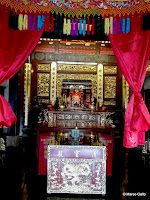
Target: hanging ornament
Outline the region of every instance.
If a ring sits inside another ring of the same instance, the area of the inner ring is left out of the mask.
[[[50,32],[50,15],[49,14],[45,16],[45,20],[44,27],[45,31]]]
[[[122,32],[122,19],[118,19],[118,34],[121,34]]]
[[[79,34],[81,35],[83,33],[82,26],[82,19],[79,19]]]
[[[52,14],[51,19],[51,32],[55,31],[54,30],[54,16]]]
[[[23,15],[21,14],[19,14],[18,21],[18,28],[21,32],[23,28]]]
[[[42,15],[38,15],[37,25],[37,29],[38,31],[43,28],[45,19],[45,16],[44,15],[40,16]]]
[[[59,32],[59,16],[57,15],[55,16],[54,27],[54,32],[57,36]]]
[[[125,33],[125,18],[123,18],[122,21],[122,33]]]
[[[115,17],[113,20],[113,34],[117,34],[117,19]]]
[[[69,19],[67,19],[67,35],[71,35],[71,20]]]
[[[87,18],[87,35],[90,35],[90,18]]]
[[[95,18],[93,16],[92,21],[92,35],[96,34],[95,33]]]
[[[83,23],[83,36],[87,35],[86,34],[86,20],[84,18]]]
[[[25,14],[23,20],[23,30],[27,30],[28,28],[28,16],[29,15]]]
[[[75,23],[74,20],[71,20],[71,35],[74,36],[75,35],[74,24]]]
[[[59,18],[59,29],[58,33],[59,37],[61,37],[63,33],[63,17],[61,15]]]
[[[78,36],[78,19],[75,19],[75,35]]]
[[[67,34],[67,25],[66,18],[64,18],[63,27],[63,33],[64,35]]]
[[[110,17],[110,34],[113,34],[113,17]]]
[[[32,15],[28,15],[28,30],[32,30]]]
[[[37,18],[34,14],[32,24],[32,30],[36,30],[36,24]]]
[[[13,29],[14,28],[13,24],[14,22],[13,11],[10,11],[9,16],[9,28]]]
[[[107,36],[109,33],[109,18],[105,18],[104,27],[105,25],[104,30],[104,32]]]
[[[130,31],[130,18],[127,18],[126,21],[126,33],[129,33]]]

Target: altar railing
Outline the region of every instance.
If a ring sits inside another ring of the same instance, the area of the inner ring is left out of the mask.
[[[68,127],[73,128],[76,126],[80,128],[86,128],[84,127],[91,128],[98,128],[100,127],[105,128],[103,127],[108,126],[114,128],[115,128],[114,120],[115,116],[115,112],[100,112],[82,111],[52,111],[44,110],[43,114],[43,118],[39,118],[39,123],[43,123],[46,122],[48,123],[48,127]]]

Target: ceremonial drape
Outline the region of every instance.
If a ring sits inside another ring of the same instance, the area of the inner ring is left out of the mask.
[[[124,138],[123,145],[128,148],[136,147],[136,146],[145,144],[145,133],[150,127],[150,116],[147,108],[144,102],[142,97],[141,92],[142,87],[146,73],[146,69],[147,69],[150,51],[150,32],[148,31],[143,32],[140,28],[140,22],[139,24],[136,22],[135,29],[131,33],[127,34],[123,34],[109,35],[109,39],[110,39],[115,56],[119,66],[125,78],[133,92],[130,99],[125,115]]]
[[[0,84],[1,84],[12,77],[15,73],[17,73],[33,50],[41,36],[43,32],[43,28],[39,31],[36,30],[32,31],[21,31],[15,30],[8,28],[9,15],[9,11],[0,7],[0,60]],[[2,125],[9,127],[17,120],[15,115],[12,110],[11,107],[1,94],[0,96],[0,127],[2,127]]]

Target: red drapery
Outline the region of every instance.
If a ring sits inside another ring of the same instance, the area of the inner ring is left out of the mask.
[[[9,12],[9,11],[0,7],[0,59],[0,84],[1,84],[12,77],[15,73],[17,73],[33,50],[41,36],[43,32],[43,28],[39,31],[18,31],[8,28]],[[3,125],[10,127],[13,123],[17,121],[16,117],[7,101],[6,101],[2,95],[0,95],[0,128]]]
[[[137,20],[134,26],[133,25],[134,29],[131,33],[127,34],[109,35],[109,39],[110,39],[115,56],[119,66],[125,78],[133,92],[130,99],[125,115],[124,138],[123,145],[128,148],[132,148],[141,145],[145,145],[145,133],[150,127],[150,116],[147,108],[144,102],[142,97],[141,92],[142,87],[146,73],[146,69],[147,69],[150,52],[150,31],[142,31],[141,29],[140,22],[138,25]]]

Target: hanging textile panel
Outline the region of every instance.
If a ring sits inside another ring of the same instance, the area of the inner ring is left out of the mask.
[[[126,80],[133,92],[130,99],[125,115],[124,137],[124,141],[123,143],[125,147],[131,148],[135,147],[139,145],[145,145],[145,133],[150,127],[150,116],[147,108],[143,100],[141,93],[142,86],[145,78],[150,52],[150,33],[147,31],[143,32],[142,30],[141,23],[136,24],[132,32],[128,34],[109,35],[109,39],[110,39],[115,56],[119,66]]]
[[[0,24],[1,28],[0,35],[0,44],[1,42],[0,51],[0,59],[1,57],[0,66],[0,84],[1,84],[12,77],[12,76],[18,72],[18,71],[23,65],[33,50],[35,46],[40,38],[43,32],[43,28],[41,31],[34,30],[36,31],[19,31],[8,28],[9,15],[9,11],[5,9],[3,9],[0,5]],[[9,127],[17,120],[15,115],[12,110],[11,107],[4,98],[4,97],[0,95],[0,127],[3,125]]]
[[[68,193],[89,194],[106,194],[106,147],[102,146],[74,146],[48,145],[47,164],[47,193]]]

